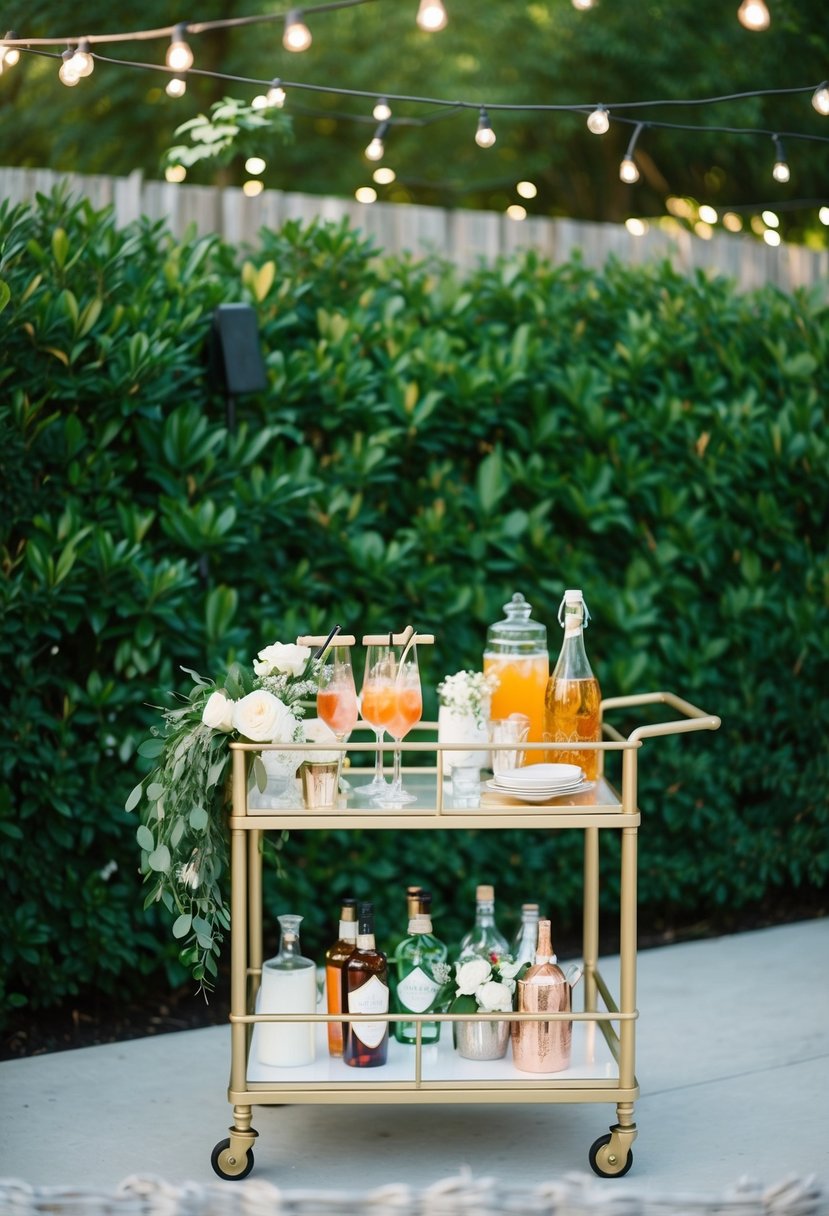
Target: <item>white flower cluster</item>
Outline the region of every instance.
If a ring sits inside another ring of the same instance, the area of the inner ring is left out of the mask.
[[[491,695],[499,683],[495,674],[462,670],[446,677],[437,687],[440,704],[457,713],[470,714],[475,717],[477,725],[482,725],[490,716]]]
[[[253,665],[261,686],[238,700],[232,700],[224,690],[216,690],[207,699],[202,714],[202,722],[210,728],[228,733],[235,731],[249,741],[269,743],[288,743],[296,740],[302,711],[290,708],[292,702],[316,692],[316,679],[300,679],[306,672],[311,654],[310,647],[276,642],[260,651]]]
[[[457,995],[474,996],[479,1009],[485,1012],[506,1012],[512,1010],[515,985],[515,978],[522,964],[506,959],[502,959],[493,965],[482,957],[455,963]]]

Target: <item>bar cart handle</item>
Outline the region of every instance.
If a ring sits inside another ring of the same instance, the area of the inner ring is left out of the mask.
[[[642,739],[701,730],[717,730],[721,724],[721,719],[717,716],[709,714],[673,693],[665,691],[610,698],[602,700],[602,711],[617,708],[624,708],[649,704],[666,704],[685,716],[681,719],[637,727],[628,736],[628,742],[637,742]]]

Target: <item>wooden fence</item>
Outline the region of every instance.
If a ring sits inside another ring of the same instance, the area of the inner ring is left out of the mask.
[[[255,248],[261,228],[277,228],[289,219],[308,222],[316,218],[339,221],[345,217],[388,253],[438,254],[465,268],[531,247],[556,264],[567,260],[578,250],[588,266],[601,267],[611,255],[628,264],[667,259],[682,273],[715,272],[733,278],[744,291],[772,282],[785,291],[820,284],[825,291],[829,285],[829,251],[782,244],[775,249],[747,236],[718,234],[705,241],[678,227],[670,231],[651,225],[644,236],[634,236],[622,225],[531,217],[519,222],[494,212],[451,210],[424,206],[376,203],[365,205],[352,200],[267,190],[250,199],[241,190],[146,181],[138,171],[125,178],[56,173],[51,170],[0,168],[0,197],[16,202],[33,199],[37,192],[49,193],[55,185],[65,182],[74,194],[86,196],[96,208],[112,204],[118,225],[125,225],[141,216],[165,221],[174,235],[180,235],[191,222],[200,233],[216,233],[232,244]]]

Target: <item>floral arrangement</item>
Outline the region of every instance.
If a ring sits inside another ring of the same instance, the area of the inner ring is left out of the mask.
[[[140,756],[157,760],[156,766],[132,791],[126,803],[127,812],[139,808],[141,821],[136,833],[141,852],[141,870],[150,889],[144,907],[160,901],[173,917],[172,934],[181,943],[179,956],[204,991],[212,988],[224,934],[230,924],[229,910],[221,890],[228,857],[225,811],[229,801],[230,742],[287,743],[304,741],[302,700],[316,694],[320,661],[308,647],[277,642],[259,651],[252,672],[238,664],[231,665],[221,686],[183,667],[195,683],[191,693],[172,709],[161,709],[162,722],[138,748]],[[259,788],[264,791],[268,776],[260,754],[253,757],[252,771]]]
[[[512,1010],[517,976],[524,965],[505,956],[491,961],[483,957],[478,957],[465,961],[458,961],[455,965],[455,981],[456,995],[449,1010],[453,1013],[496,1012],[508,1012]]]
[[[437,687],[440,704],[458,714],[469,714],[474,718],[476,727],[482,729],[489,718],[491,697],[498,683],[498,677],[492,673],[485,674],[468,670],[462,670],[446,677]]]

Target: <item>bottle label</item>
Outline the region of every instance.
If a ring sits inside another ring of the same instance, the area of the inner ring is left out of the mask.
[[[398,985],[397,992],[401,1005],[410,1012],[417,1013],[423,1012],[430,1008],[441,986],[420,967],[415,967]]]
[[[364,985],[348,994],[348,1013],[378,1014],[387,1012],[389,1007],[389,988],[376,976],[372,976]],[[388,1023],[382,1022],[367,1022],[353,1021],[351,1025],[354,1034],[366,1047],[375,1048],[381,1043],[387,1031]]]

